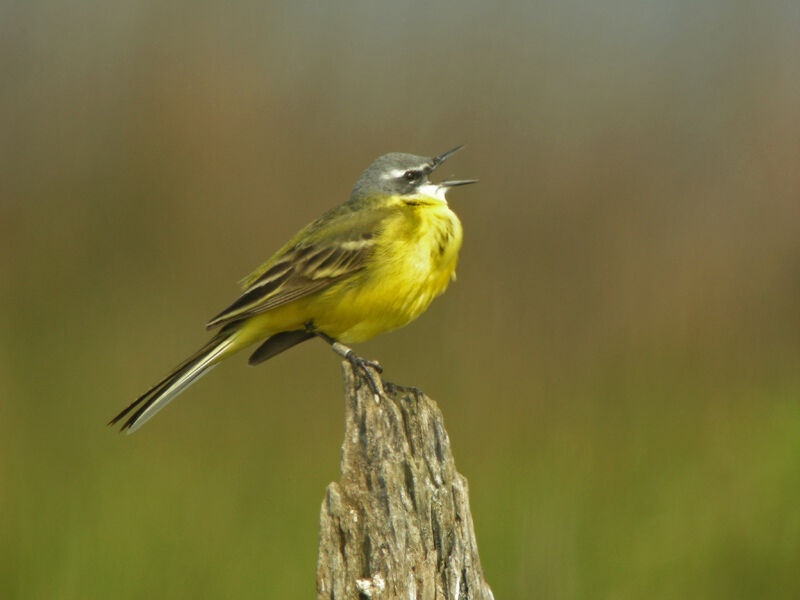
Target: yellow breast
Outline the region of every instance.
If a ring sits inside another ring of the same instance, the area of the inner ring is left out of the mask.
[[[320,310],[314,323],[329,335],[345,343],[363,341],[383,332],[403,326],[419,316],[435,297],[443,293],[454,275],[458,254],[462,241],[462,228],[459,220],[446,204],[438,201],[406,204],[399,209],[394,217],[387,220],[383,229],[377,237],[377,246],[370,263],[359,276],[331,288],[320,295]]]

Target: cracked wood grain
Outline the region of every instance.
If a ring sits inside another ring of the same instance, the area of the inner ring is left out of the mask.
[[[345,390],[345,434],[341,452],[341,479],[328,485],[321,509],[317,577],[317,600],[353,600],[393,598],[429,600],[492,600],[493,595],[483,576],[469,506],[467,481],[456,469],[440,411],[435,402],[419,391],[399,387],[383,381],[384,395],[377,401],[372,391],[345,360],[343,367]]]

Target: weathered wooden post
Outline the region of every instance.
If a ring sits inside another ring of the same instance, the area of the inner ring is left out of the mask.
[[[354,373],[349,362],[343,361],[345,391],[345,434],[342,448],[340,481],[329,484],[321,507],[317,578],[317,598],[326,600],[401,599],[442,600],[492,599],[493,595],[483,576],[469,506],[467,481],[456,469],[440,411],[435,402],[422,393],[383,382],[375,371],[375,379],[383,385],[383,395],[378,402],[370,386]]]

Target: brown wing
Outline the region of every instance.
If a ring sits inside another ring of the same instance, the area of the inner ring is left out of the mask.
[[[353,275],[364,268],[374,249],[373,231],[357,235],[341,236],[311,244],[296,244],[274,258],[270,267],[257,278],[250,282],[242,295],[231,305],[208,322],[206,328],[211,328],[261,313],[321,290]]]

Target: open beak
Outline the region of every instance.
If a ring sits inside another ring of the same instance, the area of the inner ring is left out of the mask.
[[[467,179],[465,180],[453,180],[441,182],[436,185],[443,187],[447,187],[447,188],[465,185],[477,183],[480,180],[474,179]]]
[[[441,165],[447,158],[461,149],[464,145],[460,145],[447,151],[433,158],[433,167],[434,169]]]
[[[435,169],[441,165],[447,158],[461,149],[464,145],[460,145],[433,158],[433,169]],[[437,184],[438,186],[448,188],[476,183],[479,181],[475,179],[466,179],[464,180],[453,180],[441,182]]]

